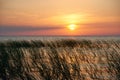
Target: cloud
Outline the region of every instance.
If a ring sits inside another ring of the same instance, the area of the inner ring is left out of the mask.
[[[20,32],[24,32],[29,31],[27,32],[32,31],[42,31],[47,30],[45,31],[50,30],[54,30],[63,29],[63,27],[55,26],[52,27],[48,26],[42,26],[38,27],[24,26],[0,26],[0,33],[4,33],[17,32],[15,33]]]

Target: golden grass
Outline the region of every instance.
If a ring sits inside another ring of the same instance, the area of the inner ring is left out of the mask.
[[[120,41],[118,40],[94,40],[96,41],[88,40],[61,40],[45,41],[36,40],[32,41],[10,41],[0,42],[0,79],[7,80],[7,79],[12,80],[115,80],[120,79]]]

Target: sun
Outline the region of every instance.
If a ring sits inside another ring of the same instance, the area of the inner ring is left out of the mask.
[[[69,29],[73,31],[74,30],[76,29],[76,25],[74,24],[70,24],[68,27]]]

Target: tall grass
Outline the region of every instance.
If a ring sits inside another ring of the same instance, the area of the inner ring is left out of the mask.
[[[7,80],[94,80],[92,79],[101,80],[119,80],[120,78],[120,41],[118,40],[94,40],[96,41],[88,40],[55,40],[51,41],[47,40],[48,41],[33,40],[35,41],[10,41],[0,42],[0,79]]]

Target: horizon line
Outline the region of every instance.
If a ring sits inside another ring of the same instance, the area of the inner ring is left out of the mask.
[[[104,37],[102,36],[107,37],[111,37],[115,36],[116,37],[120,37],[120,34],[116,35],[0,35],[0,37],[19,37],[17,36],[22,37]]]

